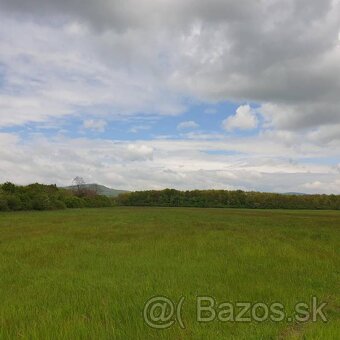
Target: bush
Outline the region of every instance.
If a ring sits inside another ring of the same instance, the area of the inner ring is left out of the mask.
[[[10,210],[12,210],[17,211],[22,209],[22,203],[19,197],[14,195],[7,195],[7,204]]]
[[[103,207],[108,207],[112,206],[112,202],[111,202],[110,198],[109,198],[105,196],[101,196],[97,195],[98,196],[87,197],[84,199],[86,203],[86,207],[94,208]]]
[[[26,193],[23,193],[19,195],[21,202],[22,206],[22,210],[32,210],[33,208],[33,202],[31,197]]]
[[[1,187],[4,192],[9,193],[14,193],[16,191],[16,187],[13,183],[7,182],[5,183],[1,186]]]
[[[32,204],[32,206],[34,210],[48,210],[52,209],[52,205],[50,199],[47,194],[37,194],[36,196],[35,194]]]
[[[53,209],[62,210],[62,209],[66,209],[67,207],[65,203],[66,202],[64,202],[60,200],[57,200],[53,202]]]
[[[0,197],[0,211],[8,211],[10,210],[8,206],[7,201],[4,197]]]
[[[78,197],[74,196],[70,196],[65,199],[65,203],[67,208],[81,208],[85,207],[85,201],[82,199]]]

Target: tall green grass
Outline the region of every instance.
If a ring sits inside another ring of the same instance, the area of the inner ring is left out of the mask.
[[[168,208],[127,208],[119,208],[70,210],[49,212],[0,213],[0,339],[340,339],[340,211],[286,211]],[[204,324],[196,322],[196,298],[199,294],[212,296],[218,301],[282,302],[289,311],[299,300],[308,302],[313,295],[328,303],[327,310],[328,322],[306,323],[279,322],[223,323],[216,321]],[[186,296],[182,315],[186,328],[182,330],[177,324],[166,330],[155,330],[145,324],[142,315],[144,303],[154,295],[164,295],[178,301],[181,296]]]

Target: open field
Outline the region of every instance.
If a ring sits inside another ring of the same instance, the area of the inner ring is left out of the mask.
[[[167,208],[106,208],[41,212],[0,213],[0,339],[244,339],[340,339],[340,211],[291,211]],[[272,322],[222,322],[217,320],[200,324],[196,319],[196,296],[212,296],[219,302],[281,302],[291,315],[296,302],[309,302],[313,295],[327,303],[326,314],[329,322]],[[182,318],[185,325],[183,330],[178,323],[165,330],[152,329],[143,321],[143,309],[146,302],[155,295],[164,295],[177,302],[184,295]]]

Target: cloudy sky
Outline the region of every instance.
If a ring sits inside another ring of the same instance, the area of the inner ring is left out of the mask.
[[[279,192],[340,193],[340,0],[86,0],[0,0],[0,182],[10,181],[22,184],[37,182],[69,185],[75,176],[82,176],[87,182],[95,182],[119,189],[159,189],[169,187],[180,189],[209,188],[254,190]]]

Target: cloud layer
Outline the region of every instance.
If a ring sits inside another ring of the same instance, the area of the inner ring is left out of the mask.
[[[256,137],[246,140],[238,137],[228,138],[224,140],[160,140],[127,142],[80,138],[72,139],[61,136],[50,139],[38,135],[28,142],[10,134],[0,134],[1,181],[7,178],[19,183],[28,183],[36,181],[46,183],[69,184],[76,175],[82,176],[89,182],[97,181],[114,187],[134,190],[139,189],[175,187],[181,189],[207,188],[256,190],[285,192],[289,191],[318,192],[325,193],[338,192],[340,181],[340,161],[337,165],[309,162],[321,151],[301,141],[299,146],[280,143],[280,137],[266,136]],[[305,159],[299,160],[301,149],[309,150]],[[329,154],[335,156],[338,148],[329,149]],[[281,157],[285,154],[290,157]]]
[[[110,185],[141,188],[170,186],[181,187],[221,187],[232,186],[253,189],[290,191],[297,187],[302,191],[339,192],[340,109],[340,0],[261,0],[257,1],[207,0],[128,0],[124,1],[96,0],[60,0],[0,0],[0,134],[3,145],[0,167],[2,178],[22,182],[39,180],[65,182],[69,176],[89,174]],[[112,135],[98,136],[117,122],[132,119],[152,119],[160,121],[165,117],[174,117],[184,115],[174,126],[173,135],[165,136],[151,129],[148,123],[136,121],[129,131],[135,134],[151,130],[155,138],[119,141]],[[27,128],[31,123],[57,126],[57,135],[43,134],[45,150],[37,146],[36,138]],[[207,105],[206,111],[211,120],[219,120],[214,130],[199,122],[192,113],[190,117],[184,117],[194,106],[203,103]],[[84,138],[61,138],[64,122],[79,119]],[[222,102],[234,103],[236,111],[220,117],[215,106]],[[94,159],[87,158],[84,147],[88,149]],[[50,159],[51,150],[61,153]],[[90,138],[89,133],[96,133],[96,141]],[[252,137],[241,135],[248,131],[253,133]],[[33,155],[31,160],[27,160],[26,152]],[[143,170],[134,166],[141,161]],[[29,153],[27,147],[38,150]],[[102,149],[106,157],[98,156]]]

